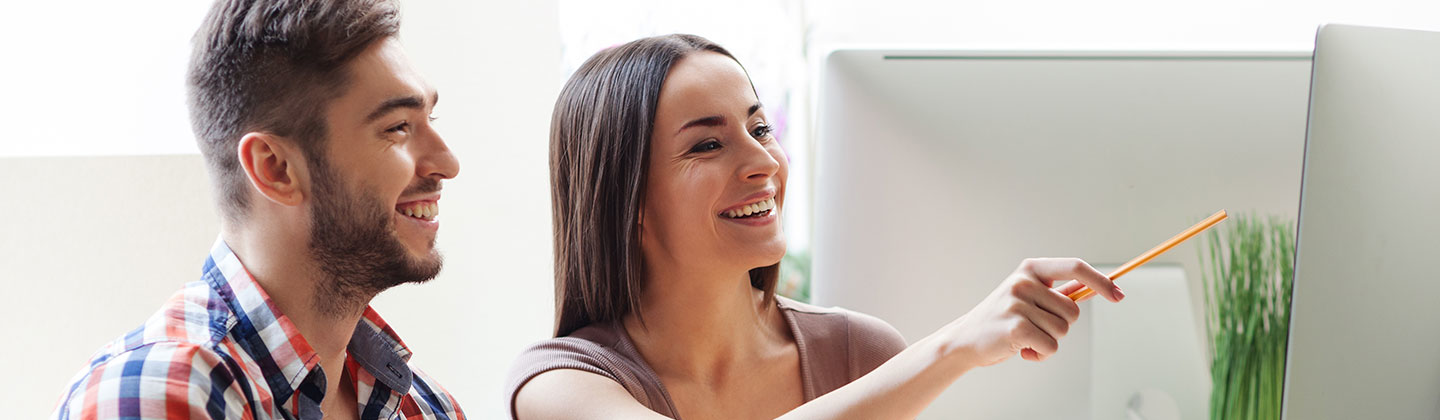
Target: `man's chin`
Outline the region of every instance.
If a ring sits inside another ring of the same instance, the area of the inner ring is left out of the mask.
[[[432,248],[430,252],[422,256],[417,257],[412,255],[407,262],[410,269],[410,274],[405,282],[419,284],[427,282],[437,277],[443,267],[443,257],[438,251]]]

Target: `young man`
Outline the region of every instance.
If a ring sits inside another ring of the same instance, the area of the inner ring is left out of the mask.
[[[458,174],[459,163],[429,123],[437,95],[412,68],[395,38],[399,24],[398,7],[388,0],[219,0],[196,35],[189,73],[190,116],[216,190],[223,219],[221,234],[205,262],[200,281],[189,283],[138,329],[102,348],[69,386],[52,418],[180,418],[279,419],[361,418],[464,419],[456,401],[434,381],[407,364],[411,352],[367,303],[378,293],[399,284],[425,282],[439,273],[442,258],[434,247],[441,182]]]

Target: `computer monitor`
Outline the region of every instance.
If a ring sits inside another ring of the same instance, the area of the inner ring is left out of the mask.
[[[1440,305],[1437,301],[1437,255],[1440,251],[1440,107],[1440,33],[1327,24],[1317,34],[1297,240],[1296,268],[1282,417],[1288,419],[1440,419]]]
[[[1268,214],[1295,218],[1299,194],[1311,52],[1045,52],[968,50],[843,49],[830,54],[823,68],[815,143],[813,301],[871,313],[895,325],[911,342],[928,334],[972,308],[1027,256],[1081,256],[1096,265],[1119,265],[1222,207],[1234,214]],[[1126,359],[1192,354],[1186,365],[1203,370],[1206,348],[1157,356],[1140,352],[1112,353],[1109,344],[1120,324],[1097,325],[1105,317],[1091,309],[1111,304],[1100,299],[1088,301],[1080,321],[1061,344],[1059,353],[1042,364],[1014,359],[1000,365],[969,371],[921,416],[935,419],[1086,419],[1126,408],[1090,389],[1108,380],[1095,373],[1107,366],[1098,353]],[[1147,277],[1187,285],[1190,314],[1168,314],[1173,331],[1193,334],[1193,348],[1205,344],[1198,249],[1194,243],[1181,245],[1151,264],[1176,269],[1121,280],[1122,285],[1149,281]],[[1175,395],[1186,419],[1206,418]],[[1187,287],[1156,289],[1156,293],[1184,294]]]

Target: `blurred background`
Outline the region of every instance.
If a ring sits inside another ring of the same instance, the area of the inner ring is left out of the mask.
[[[429,284],[387,291],[373,303],[416,352],[414,362],[441,381],[475,419],[505,416],[502,383],[508,364],[523,346],[549,336],[553,322],[547,148],[550,107],[568,73],[597,50],[644,36],[681,32],[703,35],[729,48],[743,62],[777,124],[792,165],[784,223],[790,243],[784,291],[793,296],[870,312],[893,322],[911,342],[960,314],[1012,269],[1020,255],[1065,254],[1117,265],[1216,209],[1206,203],[1171,203],[1164,213],[1133,207],[1118,215],[1091,206],[1086,212],[1067,212],[1071,199],[1044,212],[1016,213],[1003,206],[969,209],[982,230],[943,242],[901,235],[914,224],[888,230],[882,221],[834,222],[852,197],[836,180],[867,181],[864,171],[916,163],[915,173],[873,186],[946,204],[962,197],[928,193],[918,185],[948,185],[955,173],[904,159],[925,157],[924,150],[875,146],[892,138],[900,145],[941,138],[948,121],[981,112],[1042,132],[1061,112],[1024,124],[1027,106],[945,113],[985,103],[926,100],[925,81],[943,80],[949,70],[908,68],[868,71],[863,56],[915,51],[934,57],[1118,51],[1135,54],[1215,52],[1292,58],[1274,74],[1240,71],[1230,76],[1279,92],[1272,109],[1288,132],[1235,134],[1233,147],[1197,151],[1269,158],[1233,161],[1234,168],[1266,168],[1270,174],[1235,197],[1235,210],[1294,216],[1304,122],[1305,62],[1319,23],[1334,22],[1440,30],[1440,4],[1425,0],[1351,1],[966,1],[738,0],[726,2],[533,0],[477,1],[405,0],[401,39],[419,70],[445,95],[436,124],[463,163],[462,175],[448,184],[439,246],[447,253],[446,272]],[[10,3],[0,33],[3,133],[0,142],[0,309],[0,337],[10,338],[0,368],[17,379],[0,384],[0,407],[15,418],[42,418],[53,408],[64,384],[97,347],[137,326],[183,283],[194,280],[219,227],[184,108],[184,75],[191,37],[209,2],[168,0],[136,3],[89,1]],[[1170,280],[1188,308],[1167,321],[1196,328],[1184,346],[1204,348],[1197,249],[1182,247],[1176,257],[1145,276]],[[973,381],[956,387],[926,417],[943,418],[976,413],[985,418],[1091,418],[1090,412],[989,412],[970,403],[1022,391]],[[996,203],[1034,208],[1037,191],[1018,189],[1055,178],[1018,179],[1012,174],[995,186],[961,183]],[[985,256],[985,265],[936,280],[928,272],[966,250]],[[1091,384],[1099,362],[1076,356],[1075,365],[1055,364],[1062,384]],[[976,150],[999,150],[993,159],[972,160],[962,168],[1005,168],[1020,152],[982,147],[954,152],[973,159]],[[955,302],[933,313],[908,311],[899,296],[923,296]],[[1116,217],[1052,241],[1038,235],[1109,214]],[[929,74],[907,97],[884,74]],[[1083,242],[1112,232],[1117,219],[1140,220],[1142,226],[1097,244]],[[861,275],[908,261],[919,267],[888,279]],[[950,88],[1008,90],[971,78]],[[836,245],[829,254],[873,256],[826,264],[825,245]],[[854,153],[902,150],[874,161],[854,160]],[[877,237],[896,254],[871,253],[863,245]],[[1232,98],[1201,108],[1212,111],[1234,105],[1264,106]],[[938,112],[895,112],[895,108],[938,103]],[[840,117],[876,116],[875,124],[839,124]],[[1054,375],[1011,361],[1019,375]],[[867,281],[884,281],[883,292],[866,297]],[[1138,76],[1182,73],[1120,67]],[[1122,153],[1159,153],[1165,145],[1146,150],[1115,146]],[[966,123],[966,133],[994,136],[981,125]],[[1002,237],[1018,230],[1035,239],[1015,242]],[[1121,161],[1143,161],[1145,156],[1102,154]],[[1137,172],[1112,175],[1144,180],[1150,176]],[[1100,153],[1082,143],[1065,150]],[[1040,395],[1064,399],[1055,386]],[[941,220],[947,215],[924,213],[922,220]],[[974,74],[1001,78],[994,68]],[[1095,341],[1094,350],[1118,341]],[[1185,181],[1215,174],[1191,173]],[[1248,142],[1251,134],[1272,143]]]

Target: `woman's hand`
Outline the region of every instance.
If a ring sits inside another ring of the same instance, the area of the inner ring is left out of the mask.
[[[1027,360],[1043,360],[1058,350],[1058,342],[1079,317],[1079,306],[1065,295],[1087,286],[1114,302],[1124,297],[1110,280],[1082,260],[1070,258],[1027,259],[998,287],[970,312],[910,346],[874,370],[851,383],[804,404],[780,418],[792,419],[915,418],[943,391],[971,368],[996,364],[1019,352]],[[562,369],[536,376],[515,396],[519,412],[527,418],[586,418],[609,417],[618,418],[659,417],[634,399],[616,381],[593,373]]]
[[[961,358],[969,367],[994,365],[1019,352],[1025,360],[1043,361],[1058,350],[1058,341],[1065,336],[1080,314],[1079,306],[1068,298],[1068,294],[1087,286],[1111,301],[1117,302],[1125,296],[1109,279],[1082,260],[1071,258],[1042,258],[1026,260],[987,297],[968,313],[945,327],[940,333],[952,355]],[[1055,284],[1075,280],[1059,285]]]

